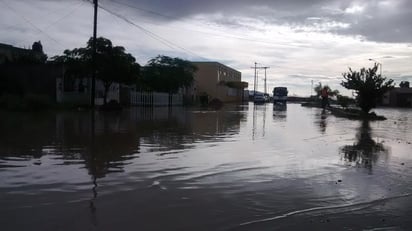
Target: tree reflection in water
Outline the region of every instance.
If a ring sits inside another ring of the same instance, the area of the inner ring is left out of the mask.
[[[340,153],[347,164],[353,165],[357,167],[363,167],[369,169],[369,173],[371,173],[373,164],[379,159],[382,155],[387,156],[389,152],[387,147],[386,147],[381,143],[375,141],[372,138],[371,128],[368,120],[364,120],[359,128],[358,132],[356,136],[356,142],[352,145],[346,145],[340,148]]]
[[[321,133],[324,134],[325,134],[327,125],[327,115],[325,111],[326,110],[322,110],[321,115],[319,122],[319,128]]]
[[[21,172],[27,172],[27,183],[36,192],[47,192],[56,190],[56,184],[61,184],[68,188],[72,184],[74,189],[81,184],[81,192],[86,181],[90,191],[87,207],[91,223],[95,230],[98,225],[99,211],[100,207],[99,200],[102,193],[110,190],[102,184],[103,179],[111,175],[116,178],[116,174],[123,175],[127,165],[139,163],[142,154],[148,159],[152,158],[156,160],[158,156],[169,155],[175,155],[183,151],[196,148],[196,143],[223,142],[228,138],[239,133],[242,121],[247,121],[247,107],[237,108],[230,107],[219,110],[196,110],[181,107],[165,108],[132,108],[119,112],[61,111],[55,112],[51,111],[36,113],[0,112],[0,170],[17,167],[21,168]],[[49,171],[41,171],[41,168],[52,168],[56,174],[52,176],[48,175]],[[78,170],[73,173],[73,177],[65,171],[73,168]],[[90,176],[86,179],[81,178],[83,171]],[[32,180],[32,175],[41,176],[36,178],[40,183]],[[20,183],[23,178],[15,176],[15,181]],[[67,177],[71,182],[66,182]]]

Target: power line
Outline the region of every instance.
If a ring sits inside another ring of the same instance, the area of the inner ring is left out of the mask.
[[[126,6],[141,11],[158,16],[165,17],[163,18],[170,19],[179,19],[178,17],[174,17],[172,16],[166,15],[150,10],[135,6],[135,5],[128,4],[123,2],[120,2],[115,0],[111,0],[111,2],[114,2],[120,5]]]
[[[237,36],[233,36],[222,34],[213,33],[197,30],[189,29],[185,29],[185,30],[206,34],[211,35],[217,37],[229,38],[234,39],[251,42],[264,44],[274,46],[291,46],[290,44],[286,45],[282,44],[282,45],[278,44],[274,44],[273,42],[248,38],[246,37]],[[141,11],[148,13],[168,19],[181,20],[181,18],[175,17],[168,15],[163,14],[155,11],[146,9],[130,4],[122,2],[120,2],[116,0],[111,0],[111,3],[112,2]],[[210,25],[206,23],[208,27]],[[206,24],[205,23],[201,23],[204,24]]]
[[[174,43],[160,36],[141,26],[135,23],[126,17],[117,13],[114,12],[105,7],[100,4],[99,3],[99,8],[103,10],[112,15],[121,19],[127,23],[137,28],[142,31],[149,36],[165,45],[166,46],[174,50],[178,50],[175,48],[177,48],[184,51],[184,52],[189,53],[194,56],[196,56],[202,59],[207,59],[193,52]],[[84,0],[90,2],[92,1],[90,0]]]
[[[52,22],[44,28],[45,30],[51,27],[59,22],[65,18],[71,15],[85,3],[84,1],[82,2],[81,2],[77,5],[69,12],[56,20]]]
[[[3,0],[0,0],[3,4],[17,15],[22,18],[25,22],[35,29],[41,33],[45,35],[50,39],[56,43],[62,46],[63,46],[60,42],[52,37],[44,31],[32,23],[26,18],[9,5]]]

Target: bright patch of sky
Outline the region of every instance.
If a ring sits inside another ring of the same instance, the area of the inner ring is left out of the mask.
[[[345,12],[349,14],[359,14],[363,13],[366,7],[361,5],[355,4],[345,9]]]

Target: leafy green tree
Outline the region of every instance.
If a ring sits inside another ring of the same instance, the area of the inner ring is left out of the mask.
[[[401,83],[399,85],[400,88],[410,88],[410,84],[409,81],[401,81]]]
[[[191,62],[178,58],[173,58],[166,56],[162,56],[160,55],[155,58],[151,59],[148,63],[144,68],[142,81],[147,90],[162,92],[175,93],[182,87],[189,87],[192,83],[194,79],[194,74],[197,69]]]
[[[350,98],[351,97],[340,95],[341,94],[337,95],[337,102],[341,107],[346,108],[351,104],[354,104],[354,99]]]
[[[77,78],[81,78],[86,77],[91,74],[92,70],[90,66],[90,61],[87,61],[82,55],[84,48],[76,48],[72,50],[70,50],[66,49],[61,56],[56,56],[52,57],[51,63],[60,64],[66,65],[65,66],[65,74]]]
[[[132,55],[125,52],[125,48],[120,46],[114,46],[110,40],[102,37],[96,38],[96,77],[103,82],[104,90],[104,104],[107,104],[107,94],[111,86],[114,82],[127,84],[131,84],[136,82],[140,74],[140,66]],[[67,73],[79,78],[90,77],[93,72],[93,52],[92,48],[93,38],[90,38],[85,48],[76,48],[72,50],[65,50],[63,55],[54,57],[53,62],[60,63],[67,65]]]
[[[368,113],[372,108],[376,107],[376,103],[378,99],[382,97],[386,92],[394,87],[392,79],[386,80],[386,78],[377,73],[378,68],[378,64],[374,64],[372,68],[367,69],[365,68],[361,68],[360,71],[353,71],[350,67],[348,72],[343,74],[344,79],[341,83],[342,86],[350,90],[355,90],[357,103],[364,113]]]
[[[318,98],[321,96],[321,92],[324,87],[326,87],[328,91],[328,95],[332,97],[334,96],[338,96],[339,94],[339,90],[333,90],[327,85],[322,86],[322,83],[319,82],[314,88],[315,93]]]

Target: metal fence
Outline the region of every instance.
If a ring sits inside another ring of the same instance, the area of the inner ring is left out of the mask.
[[[180,94],[158,93],[160,92],[131,92],[130,95],[130,101],[131,105],[136,106],[179,106],[183,104],[183,96]]]

